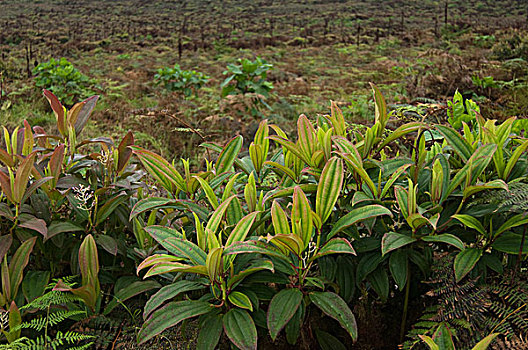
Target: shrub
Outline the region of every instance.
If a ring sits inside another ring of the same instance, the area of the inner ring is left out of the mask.
[[[93,94],[91,87],[94,83],[90,78],[83,74],[70,63],[63,57],[58,60],[53,58],[46,62],[42,62],[33,69],[34,80],[37,87],[47,89],[52,92],[65,104],[69,106],[73,105],[74,101],[87,97]]]
[[[357,339],[355,318],[350,309],[360,295],[386,302],[393,293],[404,299],[402,327],[405,331],[407,309],[412,285],[420,284],[430,273],[435,253],[446,252],[454,257],[453,268],[455,283],[467,278],[476,280],[490,274],[503,272],[504,262],[510,264],[528,253],[524,229],[528,222],[527,214],[490,204],[484,195],[506,192],[526,176],[528,167],[525,152],[528,142],[511,133],[514,117],[499,124],[476,115],[472,125],[466,124],[462,133],[448,126],[411,122],[391,131],[385,129],[389,118],[385,101],[379,90],[373,85],[375,104],[374,125],[362,131],[350,132],[340,110],[332,103],[330,116],[320,116],[315,123],[303,115],[298,118],[297,140],[290,140],[278,126],[262,121],[246,156],[240,156],[242,137],[236,137],[222,147],[206,144],[211,150],[219,152],[218,159],[202,171],[191,173],[187,161],[183,161],[184,174],[158,155],[134,146],[133,151],[153,178],[165,188],[169,196],[141,199],[132,210],[132,215],[147,215],[154,219],[143,228],[159,244],[161,251],[145,259],[137,269],[145,278],[163,274],[168,283],[146,303],[144,323],[137,340],[143,342],[188,318],[198,319],[201,325],[198,341],[198,349],[214,348],[224,333],[235,346],[242,349],[257,348],[257,334],[269,334],[274,341],[283,330],[288,343],[296,344],[299,338],[310,339],[310,334],[299,335],[304,330],[322,327],[313,318],[315,308],[334,320],[346,331],[341,335],[330,327],[333,342],[349,344]],[[397,153],[399,157],[387,158],[387,152]],[[175,214],[180,219],[168,224]]]
[[[386,127],[389,120],[386,103],[379,90],[372,85],[375,104],[374,125],[351,131],[336,103],[331,104],[331,113],[312,121],[302,114],[297,121],[297,140],[289,139],[282,129],[263,119],[245,155],[241,135],[232,139],[223,147],[204,143],[210,151],[220,153],[215,161],[208,160],[203,168],[192,172],[189,160],[181,160],[181,173],[175,163],[135,145],[130,133],[117,145],[105,138],[77,140],[98,98],[93,97],[66,110],[52,93],[44,91],[56,116],[59,136],[49,137],[26,122],[23,129],[3,133],[5,149],[0,149],[0,233],[1,281],[0,307],[7,310],[14,323],[22,325],[21,305],[42,294],[49,279],[64,272],[64,262],[70,260],[68,275],[80,271],[79,287],[60,280],[53,289],[77,296],[86,314],[109,313],[126,299],[159,288],[146,302],[138,342],[146,342],[166,329],[192,318],[200,322],[197,349],[214,349],[223,337],[241,349],[256,349],[262,336],[282,337],[293,346],[301,340],[311,346],[317,342],[348,348],[359,336],[353,309],[360,299],[384,303],[394,296],[402,299],[402,331],[406,329],[407,307],[440,255],[448,255],[455,284],[469,280],[478,284],[491,275],[503,275],[506,269],[520,270],[528,253],[527,224],[528,141],[513,132],[515,117],[499,123],[476,115],[472,123],[463,123],[461,132],[449,126],[410,122],[392,131]],[[133,154],[162,189],[156,197],[142,191],[141,174],[129,163]],[[144,282],[127,275],[115,282],[115,297],[104,306],[100,285],[136,268]],[[11,343],[21,336],[16,327],[1,334]],[[44,272],[23,272],[29,266]]]
[[[248,59],[238,59],[238,64],[229,64],[223,74],[229,76],[221,83],[221,96],[224,98],[229,95],[246,95],[251,96],[252,105],[249,110],[253,116],[261,116],[260,108],[264,107],[271,110],[271,108],[265,101],[273,87],[271,82],[266,81],[268,71],[272,69],[273,65],[268,63],[263,59],[257,57],[254,62]]]
[[[156,85],[163,85],[166,90],[173,92],[182,92],[187,99],[194,92],[196,96],[199,89],[208,82],[209,76],[205,75],[204,73],[193,70],[182,70],[178,64],[173,67],[166,67],[158,69],[157,73],[155,76],[155,81]]]

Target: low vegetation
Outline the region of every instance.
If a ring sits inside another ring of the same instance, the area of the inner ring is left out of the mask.
[[[462,124],[458,130],[449,125],[431,125],[418,121],[403,124],[393,131],[386,128],[392,116],[379,89],[372,84],[375,107],[375,124],[360,131],[351,130],[337,105],[332,102],[331,113],[312,120],[301,114],[297,122],[297,139],[291,138],[278,126],[262,120],[244,156],[242,136],[233,137],[224,147],[205,142],[207,158],[202,169],[191,169],[189,160],[170,161],[135,144],[130,132],[117,143],[108,138],[81,139],[82,132],[98,99],[94,96],[68,109],[48,89],[43,92],[54,112],[59,136],[47,135],[41,127],[25,124],[11,133],[4,128],[4,150],[0,150],[1,184],[0,223],[2,230],[2,294],[4,350],[32,344],[46,349],[62,343],[88,349],[91,337],[61,326],[62,321],[109,317],[129,300],[148,295],[136,341],[143,344],[171,327],[194,320],[200,324],[195,347],[206,350],[228,342],[241,349],[256,349],[259,344],[286,343],[300,347],[347,348],[361,339],[363,316],[354,311],[374,303],[398,305],[400,336],[391,341],[402,343],[409,329],[409,312],[417,295],[427,292],[426,282],[441,255],[446,259],[455,287],[469,280],[481,286],[506,273],[513,275],[511,285],[526,286],[525,263],[528,247],[525,230],[528,220],[521,201],[498,206],[491,202],[498,195],[525,197],[528,141],[513,132],[516,117],[500,123],[482,118],[470,102],[460,109],[454,99],[450,121]],[[434,309],[421,331],[409,333],[406,343],[411,349],[423,340],[433,349],[448,342],[484,349],[498,334],[499,325],[525,312],[522,306],[479,329],[470,340],[453,336],[477,320],[458,315],[443,321],[441,308]],[[518,339],[526,329],[524,324],[512,322],[501,339]],[[28,341],[45,328],[45,336]]]

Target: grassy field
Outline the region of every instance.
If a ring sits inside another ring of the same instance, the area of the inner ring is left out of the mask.
[[[485,116],[501,119],[506,115],[526,115],[525,61],[510,63],[508,55],[498,50],[510,41],[519,40],[524,44],[527,39],[522,29],[526,24],[525,8],[517,1],[421,1],[362,1],[348,2],[312,1],[308,3],[297,1],[223,2],[211,1],[173,2],[157,1],[25,1],[3,1],[0,22],[3,29],[0,35],[2,86],[2,120],[13,128],[25,118],[32,124],[49,125],[53,118],[32,78],[34,66],[53,58],[65,57],[92,81],[89,90],[101,96],[93,122],[89,124],[89,133],[93,136],[103,133],[116,136],[133,129],[139,142],[169,156],[195,157],[197,145],[205,140],[222,142],[226,131],[236,130],[244,136],[251,135],[262,116],[287,127],[301,112],[311,116],[328,113],[330,99],[339,102],[349,119],[359,123],[368,122],[374,112],[367,82],[375,82],[394,106],[439,101],[438,107],[422,109],[435,113],[457,89],[469,97],[478,98]],[[254,58],[258,55],[274,66],[267,78],[275,86],[267,100],[269,107],[256,119],[244,111],[244,96],[234,99],[221,99],[220,86],[226,65],[240,58]],[[182,94],[168,92],[152,83],[156,70],[177,63],[184,69],[196,69],[212,77],[198,95],[185,99]],[[478,86],[471,80],[475,77],[494,77],[492,87]],[[78,99],[89,97],[90,92],[73,96]],[[200,135],[188,131],[190,127],[200,131]]]

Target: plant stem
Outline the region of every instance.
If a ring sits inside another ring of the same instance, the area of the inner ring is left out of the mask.
[[[409,266],[407,266],[407,281],[405,289],[405,296],[401,323],[400,336],[400,343],[403,343],[405,335],[406,326],[406,322],[408,310],[409,295],[410,291],[411,278],[410,274],[411,274]]]

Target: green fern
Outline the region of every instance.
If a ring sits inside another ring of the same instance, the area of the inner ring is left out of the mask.
[[[469,205],[469,207],[486,204],[496,206],[496,211],[499,212],[509,211],[516,212],[523,212],[528,211],[528,184],[526,183],[516,182],[518,183],[509,184],[509,190],[505,190],[485,191],[481,193],[481,195],[476,197]]]
[[[523,340],[528,338],[528,283],[524,281],[513,281],[502,274],[500,283],[492,281],[487,284],[478,285],[467,279],[461,283],[456,283],[452,266],[452,257],[447,256],[438,260],[433,270],[433,278],[428,282],[432,288],[427,295],[435,298],[430,302],[434,305],[427,308],[408,333],[406,342],[401,345],[401,349],[424,349],[423,343],[419,340],[418,335],[426,335],[431,336],[440,323],[445,323],[454,334],[457,348],[468,348],[490,333],[501,333],[501,342],[511,344],[521,344]]]
[[[23,323],[12,330],[31,330],[40,333],[44,333],[37,336],[33,339],[25,337],[21,338],[10,344],[0,345],[0,350],[16,350],[20,349],[29,350],[81,350],[88,349],[94,342],[87,342],[96,338],[91,335],[87,335],[72,331],[63,332],[59,330],[55,331],[53,330],[65,320],[87,315],[84,310],[70,310],[67,306],[74,306],[80,299],[71,294],[58,291],[51,290],[21,308],[21,310],[36,311],[41,313],[32,319]],[[72,279],[66,278],[65,283],[72,285]],[[55,283],[51,283],[48,287],[48,290],[52,288]]]

